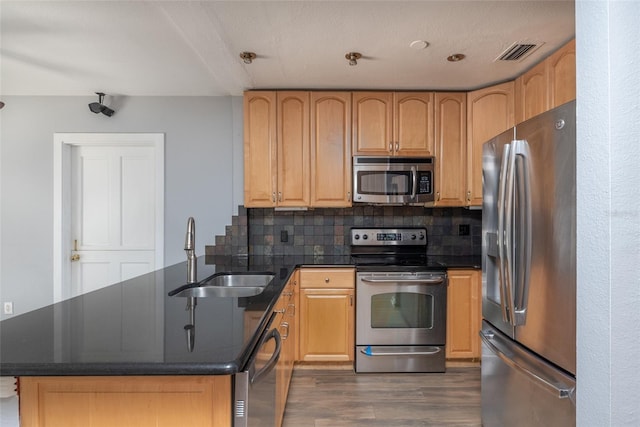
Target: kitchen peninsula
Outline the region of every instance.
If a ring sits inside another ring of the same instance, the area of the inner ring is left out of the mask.
[[[231,424],[232,375],[243,369],[293,268],[274,265],[248,266],[248,262],[208,264],[200,256],[197,267],[198,281],[221,271],[243,272],[268,271],[275,273],[275,277],[262,293],[254,297],[198,298],[192,315],[187,309],[187,298],[167,296],[170,291],[187,283],[187,267],[185,262],[21,315],[1,322],[0,375],[19,377],[21,426],[52,425],[196,425],[227,426]],[[193,318],[193,348],[189,349],[187,329]]]

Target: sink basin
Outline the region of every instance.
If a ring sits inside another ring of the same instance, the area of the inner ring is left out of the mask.
[[[197,284],[193,284],[185,285],[169,293],[169,296],[184,297],[248,297],[260,294],[275,276],[267,273],[224,273],[215,275]]]
[[[275,276],[272,274],[259,273],[255,274],[243,273],[232,273],[234,274],[224,273],[226,274],[215,275],[199,284],[200,287],[206,286],[227,287],[264,287],[268,285]]]

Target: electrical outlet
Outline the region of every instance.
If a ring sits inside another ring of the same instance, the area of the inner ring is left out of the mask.
[[[4,302],[3,306],[3,310],[4,314],[9,315],[13,314],[13,303],[11,302]]]
[[[460,236],[468,236],[470,233],[470,225],[468,224],[461,224],[459,225],[458,234]]]
[[[282,243],[288,242],[288,231],[286,230],[281,230],[280,237],[280,242],[284,242]]]

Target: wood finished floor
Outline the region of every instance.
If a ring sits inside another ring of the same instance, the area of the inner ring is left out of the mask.
[[[467,368],[447,368],[447,372],[442,374],[357,374],[348,370],[294,370],[282,427],[339,427],[370,426],[400,427],[431,426],[481,426],[480,377],[480,367]]]

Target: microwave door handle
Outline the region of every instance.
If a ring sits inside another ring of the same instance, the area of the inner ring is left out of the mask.
[[[518,238],[517,253],[518,265],[517,279],[514,289],[514,305],[513,310],[514,326],[524,325],[526,321],[532,253],[532,211],[530,174],[531,168],[529,146],[526,140],[518,140],[514,145],[514,156],[517,160],[514,165],[517,185],[516,190],[519,201],[517,205],[518,209],[515,216],[517,222]]]
[[[417,192],[417,188],[418,180],[417,171],[415,166],[411,166],[412,178],[412,189],[411,200],[415,200]]]
[[[507,296],[506,285],[506,280],[505,261],[506,257],[505,250],[505,215],[506,185],[508,173],[508,161],[510,156],[511,150],[510,144],[505,144],[502,153],[502,158],[499,177],[498,198],[497,202],[498,206],[497,212],[498,214],[497,240],[498,258],[498,268],[500,303],[502,313],[502,317],[505,322],[510,323],[509,313],[507,309],[506,300]]]

